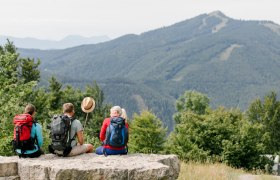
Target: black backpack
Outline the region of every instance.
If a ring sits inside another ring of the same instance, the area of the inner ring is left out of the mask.
[[[113,147],[123,147],[127,145],[128,139],[128,129],[125,124],[125,119],[124,119],[121,117],[114,117],[110,119],[110,125],[107,127],[106,132],[106,138],[105,143]]]
[[[55,115],[54,117],[53,115],[52,121],[49,126],[50,132],[51,141],[51,145],[49,145],[49,150],[51,153],[55,153],[54,151],[56,150],[62,152],[64,153],[62,154],[57,154],[60,155],[67,156],[70,152],[72,148],[71,145],[72,140],[76,139],[75,138],[75,136],[71,139],[70,135],[71,133],[71,125],[73,120],[66,115]]]

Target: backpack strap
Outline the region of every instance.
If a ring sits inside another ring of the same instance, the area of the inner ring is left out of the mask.
[[[109,143],[110,138],[111,134],[111,130],[110,127],[113,120],[113,117],[110,117],[110,122],[107,128],[106,127],[105,139],[104,144],[102,141],[103,145],[108,145]]]
[[[70,118],[70,127],[68,128],[70,128],[68,132],[68,138],[70,139],[68,143],[68,146],[71,146],[72,141],[75,140],[76,134],[72,137],[74,138],[71,138],[72,124],[75,119],[74,118]]]
[[[64,150],[63,155],[65,157],[71,152],[72,148],[71,144],[74,139],[75,141],[76,135],[75,133],[72,139],[71,136],[72,126],[72,122],[77,119],[71,117],[70,120],[70,124],[69,128],[70,128],[68,132],[68,136],[69,142],[68,140],[67,148]]]

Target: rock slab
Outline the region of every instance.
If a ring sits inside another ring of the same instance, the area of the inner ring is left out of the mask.
[[[12,157],[4,157],[0,156],[0,177],[2,177],[17,176],[18,174],[18,160],[19,158],[14,156]]]
[[[21,159],[17,157],[0,157],[0,177],[17,176],[21,179],[38,180],[68,180],[77,179],[81,180],[102,179],[130,180],[139,179],[144,180],[157,179],[177,179],[180,171],[180,161],[176,155],[167,155],[145,154],[133,154],[118,156],[120,155],[110,156],[97,155],[90,153],[92,154],[85,154],[73,157],[60,157],[50,154],[44,155],[38,158],[31,158]]]

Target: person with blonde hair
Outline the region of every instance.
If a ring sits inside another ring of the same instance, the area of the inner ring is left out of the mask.
[[[110,155],[127,154],[128,131],[129,126],[125,119],[121,115],[125,115],[126,118],[126,113],[124,109],[124,114],[122,114],[122,110],[120,106],[113,106],[110,110],[110,118],[105,118],[102,125],[100,133],[100,141],[101,139],[103,145],[97,148],[96,149],[96,154],[100,155],[104,154],[105,155]]]
[[[126,120],[127,120],[127,114],[125,109],[124,108],[120,109],[122,110],[121,117]]]

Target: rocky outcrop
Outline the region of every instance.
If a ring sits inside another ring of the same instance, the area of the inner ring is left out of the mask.
[[[180,169],[180,163],[178,158],[174,155],[137,154],[110,156],[106,157],[102,155],[100,156],[93,154],[85,154],[74,157],[58,157],[52,154],[48,154],[40,157],[32,159],[32,158],[21,159],[17,157],[0,157],[0,180],[4,178],[24,179],[35,180],[52,180],[83,179],[87,180],[92,179],[116,179],[120,180],[124,179],[126,180],[139,179],[143,180],[158,179],[175,179],[178,177]]]

